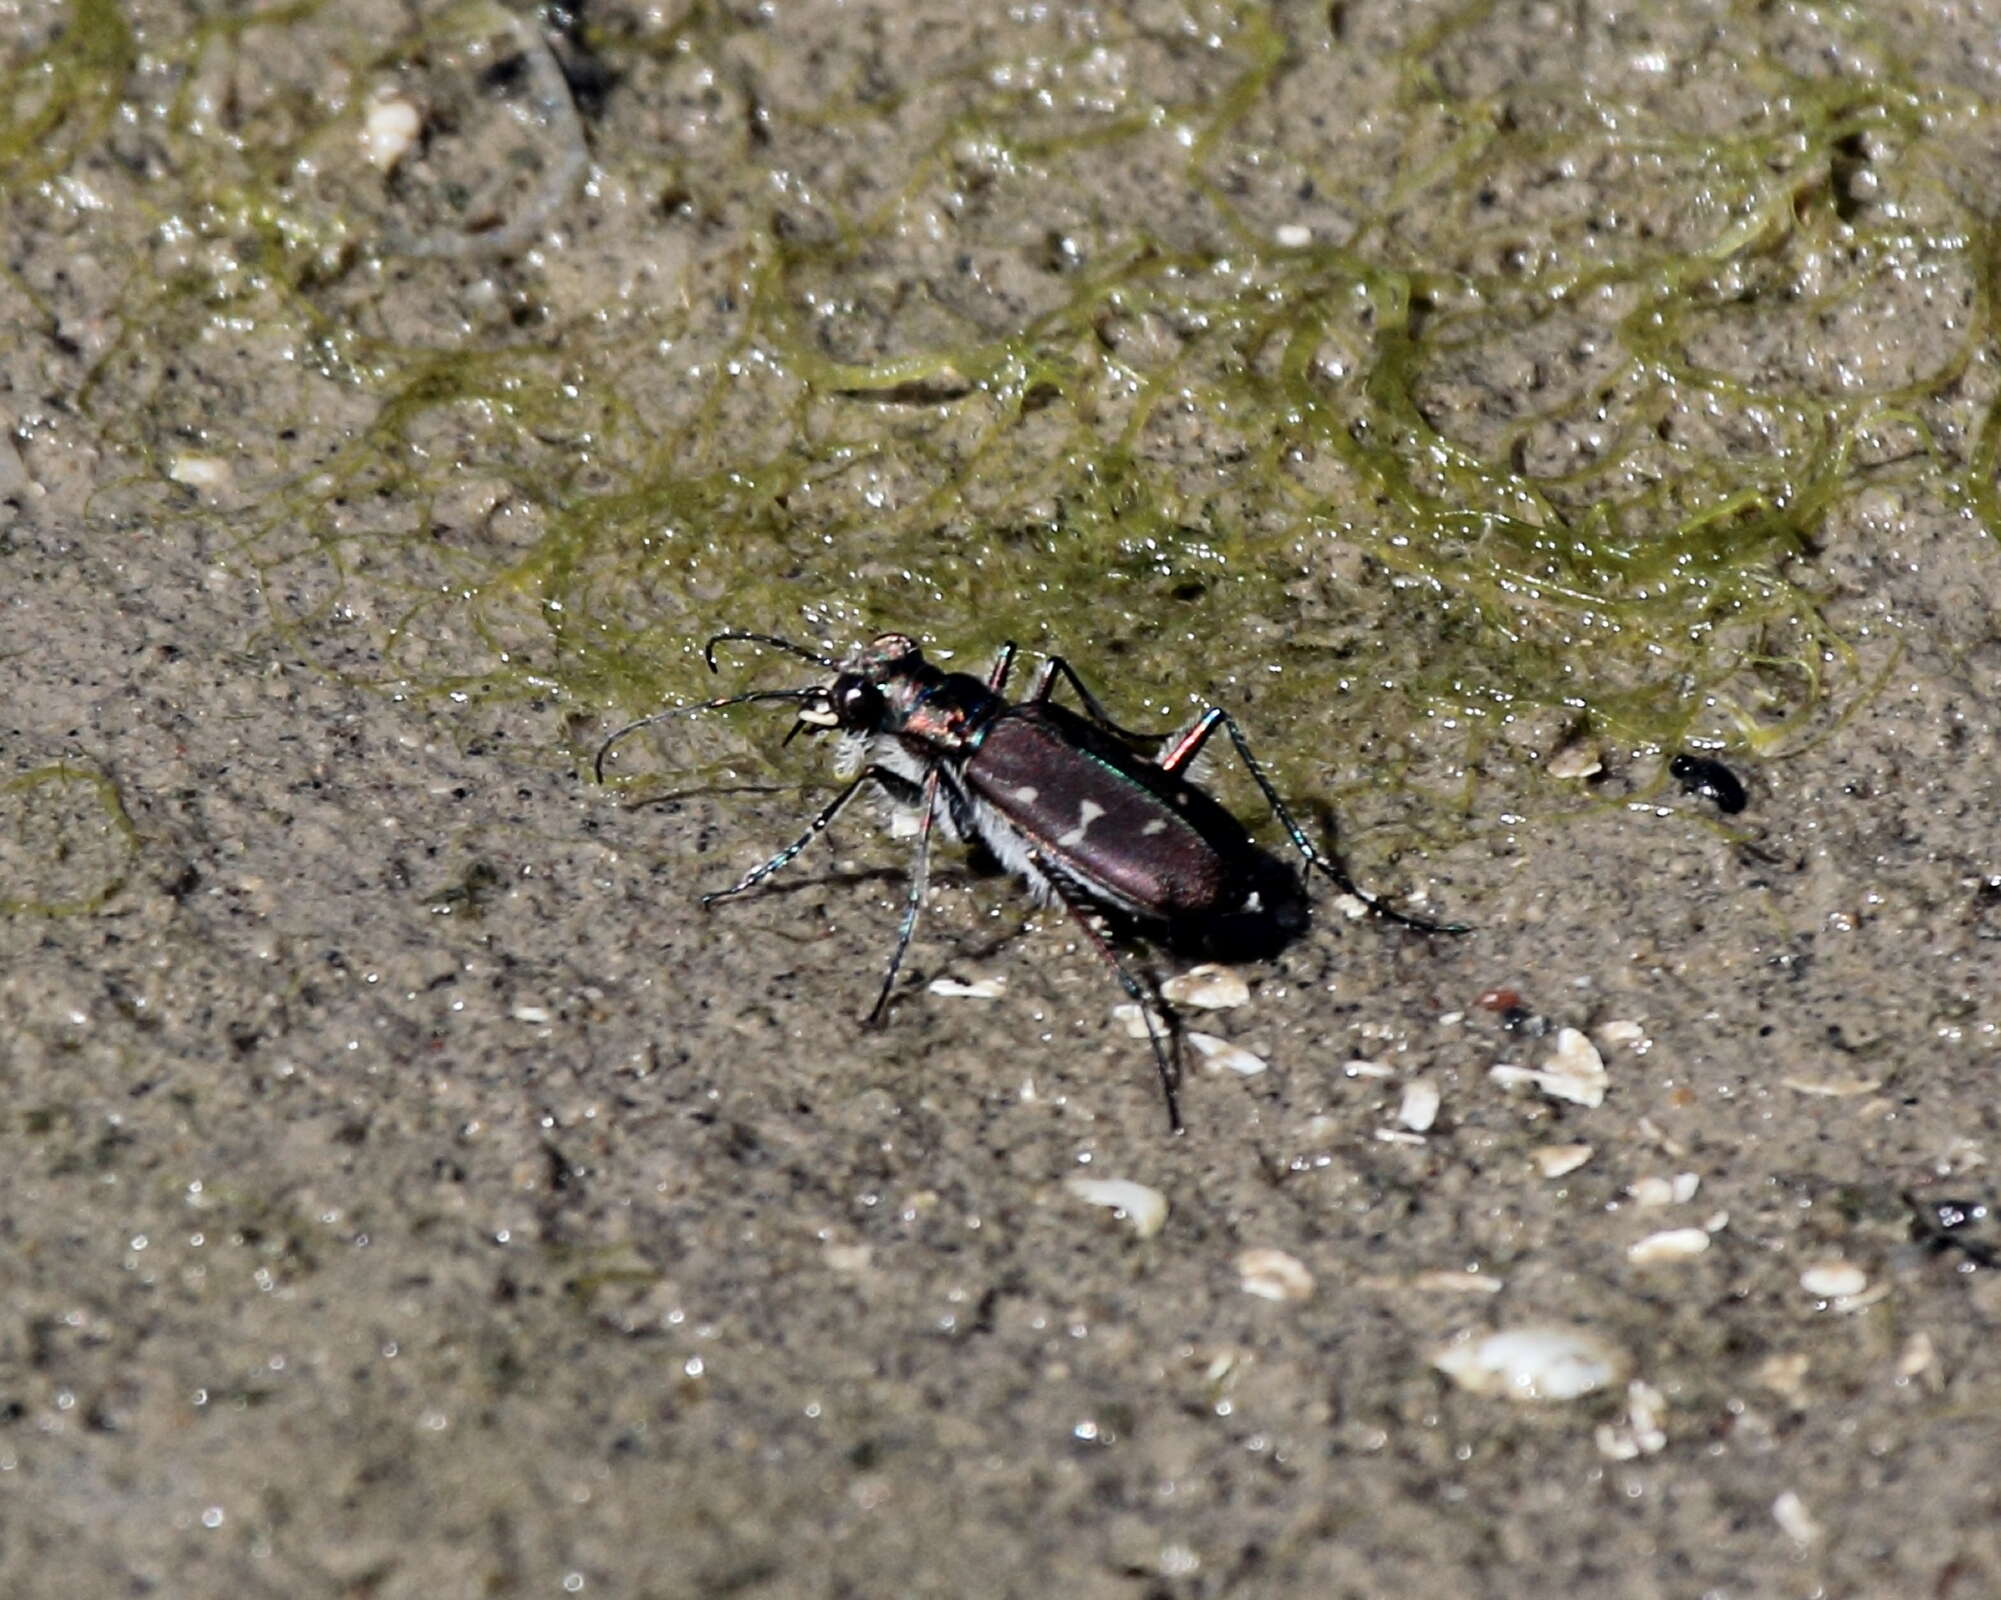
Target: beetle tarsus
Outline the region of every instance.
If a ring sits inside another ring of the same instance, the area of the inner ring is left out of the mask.
[[[1210,708],[1162,759],[1162,765],[1177,772],[1193,761],[1218,725],[1223,728],[1273,814],[1309,868],[1317,868],[1346,893],[1363,903],[1372,913],[1403,926],[1426,933],[1459,935],[1472,931],[1468,924],[1434,922],[1397,909],[1381,898],[1358,887],[1338,860],[1316,846],[1289,812],[1234,719],[1222,708]]]

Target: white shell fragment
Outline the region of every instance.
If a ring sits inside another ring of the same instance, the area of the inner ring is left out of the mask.
[[[1894,1368],[1900,1380],[1908,1382],[1936,1369],[1938,1363],[1935,1343],[1929,1334],[1921,1330],[1909,1336],[1899,1354]]]
[[[174,482],[199,491],[218,492],[228,489],[233,484],[233,469],[227,460],[220,457],[195,453],[183,453],[173,457],[167,465],[167,476]]]
[[[1608,1084],[1608,1075],[1598,1049],[1583,1032],[1574,1028],[1562,1028],[1557,1033],[1554,1052],[1544,1065],[1542,1087],[1553,1096],[1589,1106],[1602,1105]]]
[[[393,170],[415,144],[421,131],[422,119],[418,106],[406,99],[386,95],[371,102],[366,111],[362,133],[363,149],[369,162],[384,174]]]
[[[1881,1077],[1868,1078],[1852,1075],[1835,1074],[1817,1078],[1790,1076],[1781,1079],[1782,1085],[1798,1093],[1811,1096],[1846,1098],[1873,1093],[1881,1088],[1886,1080]]]
[[[1557,1033],[1554,1051],[1540,1070],[1502,1064],[1490,1069],[1490,1078],[1504,1087],[1532,1085],[1551,1097],[1594,1108],[1603,1104],[1610,1081],[1598,1050],[1580,1030],[1565,1027]]]
[[[1244,1292],[1273,1301],[1302,1301],[1311,1297],[1316,1287],[1312,1274],[1296,1257],[1276,1248],[1252,1248],[1239,1253],[1235,1263]]]
[[[1424,1079],[1416,1079],[1406,1085],[1397,1116],[1402,1127],[1420,1133],[1430,1130],[1435,1123],[1441,1103],[1441,1093],[1435,1085]]]
[[[1503,1291],[1507,1281],[1491,1274],[1465,1271],[1435,1270],[1417,1274],[1409,1282],[1410,1287],[1422,1292],[1437,1294],[1470,1294],[1495,1295]]]
[[[1431,1363],[1461,1387],[1478,1394],[1498,1395],[1522,1402],[1572,1400],[1621,1381],[1631,1372],[1631,1358],[1619,1347],[1591,1329],[1567,1324],[1520,1325],[1490,1333],[1464,1332],[1432,1354]]]
[[[1789,1539],[1801,1546],[1811,1545],[1821,1538],[1823,1530],[1810,1514],[1800,1496],[1789,1489],[1777,1496],[1772,1507],[1772,1517]]]
[[[1246,1004],[1250,998],[1249,985],[1236,970],[1213,963],[1205,963],[1164,981],[1160,986],[1162,996],[1172,1004],[1197,1009],[1211,1010],[1235,1008]]]
[[[1353,1078],[1387,1079],[1395,1076],[1394,1069],[1385,1064],[1365,1059],[1351,1059],[1344,1063],[1343,1070],[1344,1075]]]
[[[1003,997],[1007,991],[1007,981],[1004,974],[966,982],[945,978],[933,979],[927,986],[929,993],[943,997],[962,998],[991,999]]]
[[[1144,1041],[1150,1037],[1146,1018],[1147,1014],[1138,1004],[1122,1003],[1111,1008],[1114,1019],[1121,1023],[1128,1037]],[[1154,1025],[1164,1038],[1170,1030],[1165,1020],[1156,1011],[1153,1015]]]
[[[1647,1038],[1644,1027],[1639,1021],[1620,1019],[1605,1021],[1596,1031],[1598,1040],[1602,1045],[1611,1046],[1621,1044],[1638,1044]]]
[[[1130,1180],[1074,1176],[1064,1181],[1064,1188],[1072,1196],[1086,1203],[1114,1210],[1125,1218],[1139,1237],[1149,1238],[1159,1233],[1165,1222],[1169,1209],[1167,1197],[1158,1190]]]
[[[1635,1379],[1627,1385],[1627,1414],[1624,1422],[1600,1424],[1593,1434],[1599,1451],[1609,1459],[1623,1461],[1657,1453],[1666,1447],[1667,1437],[1662,1425],[1666,1404],[1664,1395],[1643,1380]]]
[[[1700,1179],[1698,1174],[1685,1172],[1676,1175],[1671,1179],[1658,1176],[1649,1176],[1638,1179],[1628,1186],[1628,1192],[1637,1207],[1657,1207],[1690,1201],[1699,1189]]]
[[[1547,771],[1551,776],[1561,780],[1589,778],[1603,771],[1602,757],[1596,748],[1587,744],[1572,744],[1558,751],[1547,764]]]
[[[1629,1246],[1626,1253],[1629,1260],[1636,1265],[1660,1265],[1687,1261],[1707,1251],[1710,1244],[1710,1234],[1701,1227],[1687,1227],[1661,1231],[1651,1234]]]
[[[1530,1158],[1544,1178],[1557,1178],[1577,1170],[1591,1160],[1595,1152],[1591,1145],[1579,1143],[1560,1143],[1540,1146],[1530,1152]]]
[[[1204,1069],[1211,1072],[1229,1072],[1248,1077],[1261,1074],[1268,1070],[1268,1063],[1259,1056],[1218,1036],[1191,1030],[1183,1034],[1186,1045],[1201,1058]]]
[[[1818,1299],[1841,1300],[1860,1295],[1868,1288],[1869,1279],[1862,1269],[1846,1261],[1831,1259],[1810,1266],[1801,1273],[1799,1280],[1801,1288]]]

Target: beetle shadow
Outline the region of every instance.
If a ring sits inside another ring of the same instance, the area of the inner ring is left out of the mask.
[[[750,795],[767,796],[792,792],[794,786],[763,784],[741,784],[709,786],[670,791],[621,802],[623,810],[637,811],[670,805],[690,800]]]

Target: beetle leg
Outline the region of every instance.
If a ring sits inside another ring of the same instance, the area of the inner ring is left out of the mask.
[[[1049,656],[1039,667],[1030,687],[1026,704],[1044,704],[1052,698],[1055,682],[1059,676],[1067,682],[1077,695],[1087,715],[1104,729],[1129,742],[1142,745],[1157,745],[1169,736],[1129,729],[1113,720],[1101,703],[1066,660],[1059,656]]]
[[[1003,692],[1017,654],[1017,646],[1011,639],[1002,645],[988,674],[987,689],[997,695]]]
[[[1163,1040],[1155,1020],[1156,999],[1127,968],[1093,919],[1091,908],[1066,886],[1038,854],[1035,858],[1055,894],[1138,1009],[1146,1027],[1173,1134],[1179,1135],[1186,1132],[1179,1105],[1179,1091],[1182,1078],[1178,1027],[1172,1031],[1175,1049]]]
[[[871,765],[860,773],[815,816],[807,828],[789,845],[746,874],[730,887],[702,895],[698,903],[705,908],[718,901],[741,894],[790,862],[833,822],[866,783],[875,781],[887,788],[902,776],[886,769]]]
[[[887,1008],[894,984],[915,931],[928,881],[928,855],[940,781],[940,768],[934,764],[927,772],[922,784],[915,856],[910,874],[905,906],[896,942],[877,999],[864,1019],[871,1025],[879,1024]]]
[[[1330,856],[1315,846],[1287,809],[1234,719],[1221,708],[1211,708],[1159,758],[1161,768],[1175,774],[1191,763],[1216,728],[1221,725],[1273,813],[1308,866],[1320,870],[1344,892],[1350,894],[1384,918],[1422,932],[1455,934],[1470,931],[1467,925],[1436,923],[1395,909],[1385,901],[1358,888],[1337,856]]]

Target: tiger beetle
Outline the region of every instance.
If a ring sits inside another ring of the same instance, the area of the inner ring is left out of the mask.
[[[1061,902],[1136,1005],[1146,1027],[1173,1132],[1181,1132],[1179,1051],[1171,1053],[1155,1020],[1155,999],[1121,960],[1093,913],[1124,921],[1177,951],[1251,959],[1273,953],[1308,925],[1306,886],[1299,871],[1259,847],[1240,823],[1188,775],[1215,730],[1222,728],[1302,861],[1384,918],[1429,934],[1467,931],[1411,916],[1358,889],[1338,860],[1314,845],[1287,809],[1232,716],[1212,706],[1178,735],[1149,735],[1119,726],[1063,657],[1051,656],[1038,668],[1025,701],[1004,698],[1017,646],[1004,644],[984,679],[939,668],[908,635],[885,633],[840,660],[761,632],[725,631],[707,640],[703,659],[715,673],[717,645],[746,642],[787,652],[832,673],[832,682],[730,695],[662,711],[620,727],[599,748],[593,768],[600,783],[611,746],[639,728],[676,717],[758,702],[792,703],[799,709],[786,743],[799,733],[839,732],[836,773],[847,781],[797,838],[728,887],[700,896],[703,907],[742,894],[793,860],[871,783],[916,815],[916,848],[897,939],[867,1022],[881,1022],[915,930],[926,890],[932,829],[984,851],[1027,884],[1039,903]],[[1077,695],[1082,714],[1053,700],[1059,679]]]

